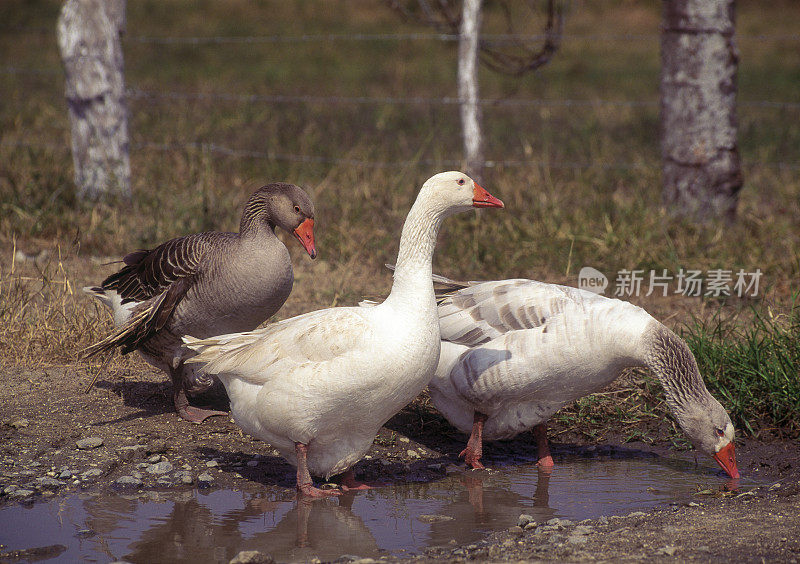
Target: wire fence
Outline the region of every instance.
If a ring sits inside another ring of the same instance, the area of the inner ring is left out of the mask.
[[[332,157],[235,148],[211,142],[194,141],[190,142],[144,142],[134,141],[129,144],[133,150],[164,152],[191,152],[214,156],[241,159],[261,159],[284,162],[347,166],[372,169],[383,169],[439,166],[456,167],[463,165],[463,161],[448,159],[413,159],[386,161],[341,157]],[[517,168],[522,167],[552,169],[587,170],[617,170],[621,171],[657,169],[661,167],[661,163],[657,161],[642,162],[620,161],[582,161],[523,159],[507,159],[503,160],[486,160],[483,165],[487,168]],[[1,139],[0,146],[33,149],[45,149],[52,152],[68,154],[72,151],[67,144],[35,141]],[[779,170],[796,171],[800,170],[800,163],[793,163],[777,161],[752,161],[744,160],[743,165],[749,168],[770,168]]]
[[[293,35],[271,34],[247,36],[165,36],[127,35],[122,38],[124,42],[166,45],[244,44],[257,43],[351,42],[400,41],[433,41],[458,42],[458,35],[454,34],[430,32],[410,32],[406,33],[382,33],[310,34]],[[608,33],[576,34],[566,33],[558,35],[532,34],[482,34],[481,40],[492,43],[526,43],[542,41],[548,38],[561,41],[623,42],[632,41],[660,41],[661,34],[657,32],[649,33]],[[781,41],[800,41],[800,33],[757,34],[747,33],[734,33],[736,40],[772,42]],[[37,34],[55,34],[55,28],[41,27],[30,28],[22,27],[0,27],[0,33]]]
[[[330,104],[418,106],[433,107],[457,106],[463,102],[457,97],[395,96],[347,96],[291,94],[258,94],[235,92],[202,92],[143,89],[132,87],[125,90],[128,100],[155,103],[166,101],[228,102],[236,104]],[[369,168],[404,168],[414,166],[461,166],[462,161],[426,159],[383,161],[343,157],[334,157],[232,148],[215,142],[192,141],[180,143],[132,142],[131,149],[163,152],[188,151],[229,158],[256,159],[327,165],[342,165]],[[125,36],[124,42],[161,45],[198,45],[294,43],[312,42],[439,41],[456,42],[458,35],[438,33],[362,33],[358,34],[327,34],[236,36]],[[568,99],[520,98],[482,98],[478,103],[485,108],[561,107],[566,108],[658,108],[659,100]],[[561,169],[600,169],[631,170],[661,167],[661,162],[590,161],[515,159],[485,161],[485,167],[545,167]],[[562,40],[587,41],[658,41],[660,33],[621,34],[609,33],[577,35],[563,34]],[[800,102],[768,100],[745,100],[737,102],[739,107],[793,111],[800,110]],[[0,67],[0,75],[63,75],[62,68],[38,68],[8,65]],[[481,37],[490,42],[535,42],[545,39],[544,35],[494,34]],[[800,41],[800,34],[736,34],[737,39],[764,41]],[[56,151],[70,151],[65,145],[3,139],[0,145],[46,149]],[[800,170],[800,163],[776,161],[750,161],[743,164],[750,167],[768,167],[783,170]],[[52,28],[0,28],[17,33],[56,33]]]

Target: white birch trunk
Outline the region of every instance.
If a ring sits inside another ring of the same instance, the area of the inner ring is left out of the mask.
[[[732,221],[735,215],[739,191],[743,183],[737,141],[736,99],[737,87],[736,79],[738,56],[734,41],[734,0],[666,0],[664,6],[661,46],[662,67],[661,76],[661,112],[663,179],[663,200],[672,213],[703,220],[713,217],[722,217]]]
[[[72,148],[78,197],[82,200],[97,200],[114,196],[127,198],[131,197],[128,125],[127,110],[124,97],[123,55],[120,38],[125,26],[125,0],[67,0],[62,7],[57,26],[58,42],[66,74],[66,98],[68,103],[72,133]]]
[[[478,95],[478,44],[481,19],[481,0],[464,0],[459,42],[458,67],[458,76],[460,108],[464,146],[464,152],[467,172],[477,180],[481,179],[484,165],[481,128],[481,114]]]

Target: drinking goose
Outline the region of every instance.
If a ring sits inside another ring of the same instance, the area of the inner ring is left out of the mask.
[[[101,285],[83,289],[111,309],[117,332],[84,350],[81,356],[86,357],[119,347],[124,355],[137,349],[146,361],[170,374],[173,384],[173,401],[178,414],[187,421],[198,423],[213,415],[226,415],[226,412],[202,409],[189,405],[187,394],[205,391],[214,383],[213,378],[199,375],[182,362],[182,336],[188,334],[203,337],[229,332],[251,330],[277,312],[289,296],[293,283],[293,272],[289,252],[273,231],[277,226],[294,235],[312,258],[316,256],[314,237],[314,207],[306,192],[292,183],[272,183],[257,190],[245,205],[238,233],[208,232],[172,239],[151,250],[140,250],[124,256],[125,267],[105,279]]]
[[[725,410],[707,390],[692,354],[684,341],[642,309],[629,303],[564,286],[520,279],[465,284],[437,276],[443,289],[438,292],[442,350],[436,373],[429,386],[433,404],[455,427],[470,434],[467,446],[461,454],[472,468],[481,468],[482,439],[507,439],[533,427],[541,466],[553,466],[547,443],[545,422],[562,407],[609,384],[627,367],[646,366],[659,378],[676,421],[697,448],[711,455],[732,478],[739,478],[735,457],[733,424]]]
[[[366,488],[355,480],[351,467],[367,452],[381,426],[427,385],[439,360],[439,325],[432,281],[432,257],[441,222],[446,216],[475,207],[503,207],[502,203],[462,173],[453,171],[437,174],[424,183],[402,229],[397,264],[391,293],[384,302],[371,308],[344,307],[319,310],[270,325],[259,330],[198,340],[185,336],[187,347],[199,353],[186,361],[200,367],[203,373],[217,376],[228,390],[233,418],[243,430],[269,443],[297,468],[297,488],[302,494],[314,497],[339,494],[314,488],[311,475],[328,477],[340,474],[344,489]]]

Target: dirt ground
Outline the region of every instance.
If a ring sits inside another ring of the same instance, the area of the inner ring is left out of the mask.
[[[267,445],[242,433],[228,418],[216,417],[199,426],[177,420],[172,408],[166,378],[142,364],[140,368],[100,375],[91,392],[84,393],[93,376],[83,364],[33,370],[13,368],[4,370],[0,426],[0,504],[30,502],[79,490],[123,487],[116,480],[131,474],[147,458],[160,453],[194,477],[193,487],[202,485],[198,476],[204,473],[211,477],[211,486],[249,491],[276,490],[288,500],[294,496],[294,470]],[[736,447],[743,476],[758,476],[763,486],[748,492],[706,492],[694,501],[632,516],[494,533],[476,544],[428,549],[415,559],[445,561],[476,560],[611,560],[700,560],[714,562],[798,562],[800,555],[800,445],[788,442],[762,443],[744,439]],[[357,465],[359,477],[394,482],[442,477],[444,464],[454,464],[465,439],[419,402],[403,410],[382,430],[366,460]],[[529,436],[487,446],[488,458],[510,451],[534,452]],[[557,464],[560,452],[573,454],[591,450],[579,438],[562,433],[553,448]],[[10,484],[25,487],[24,481],[37,482],[33,493],[22,500],[7,491]],[[73,477],[59,480],[58,469],[69,467],[76,473],[95,468],[93,479]],[[676,455],[664,445],[627,444],[625,448],[641,448],[666,456]],[[104,444],[99,448],[77,449],[76,440],[100,436]],[[40,477],[50,468],[53,480],[42,482]],[[265,464],[246,464],[256,456]],[[580,534],[579,526],[588,527],[590,534]]]

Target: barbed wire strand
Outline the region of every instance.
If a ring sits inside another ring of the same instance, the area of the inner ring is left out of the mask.
[[[202,92],[150,91],[131,88],[126,91],[128,98],[146,100],[196,100],[229,101],[245,103],[263,102],[272,103],[325,103],[378,104],[411,105],[458,105],[463,101],[456,97],[423,97],[419,96],[397,97],[289,95],[242,94],[219,92],[206,93]],[[549,106],[578,107],[610,106],[625,107],[657,107],[660,103],[656,100],[619,100],[597,99],[521,99],[483,98],[478,101],[481,106]],[[800,103],[763,100],[737,102],[739,106],[790,109],[800,109]]]
[[[448,159],[420,159],[414,160],[380,161],[363,159],[296,154],[233,148],[210,142],[142,142],[136,141],[131,143],[131,148],[137,150],[150,150],[164,152],[194,151],[234,158],[249,158],[315,164],[356,166],[366,168],[405,168],[413,166],[461,166],[463,161]],[[532,159],[511,159],[507,160],[485,160],[485,166],[489,168],[530,166],[560,169],[571,169],[636,170],[660,168],[661,164],[656,162],[602,161],[547,161]],[[0,145],[19,148],[46,149],[58,152],[69,153],[71,148],[66,144],[1,139]],[[791,163],[776,161],[746,161],[742,164],[746,167],[765,167],[786,170],[800,170],[800,163]]]
[[[220,44],[225,43],[238,44],[261,43],[339,42],[344,41],[393,41],[430,40],[454,42],[460,37],[456,34],[425,32],[406,32],[400,33],[302,34],[298,35],[273,34],[246,36],[157,36],[137,35],[123,36],[123,41],[139,43],[168,44]],[[647,33],[600,33],[582,34],[566,33],[557,37],[561,40],[582,40],[600,42],[611,41],[656,40],[661,37],[661,32]],[[544,34],[483,34],[480,39],[491,42],[529,42],[542,41],[548,37]],[[794,33],[760,34],[744,33],[737,33],[733,36],[739,40],[778,41],[800,41],[800,34]],[[0,32],[24,34],[55,34],[55,27],[34,27],[28,28],[17,26],[0,27]]]

